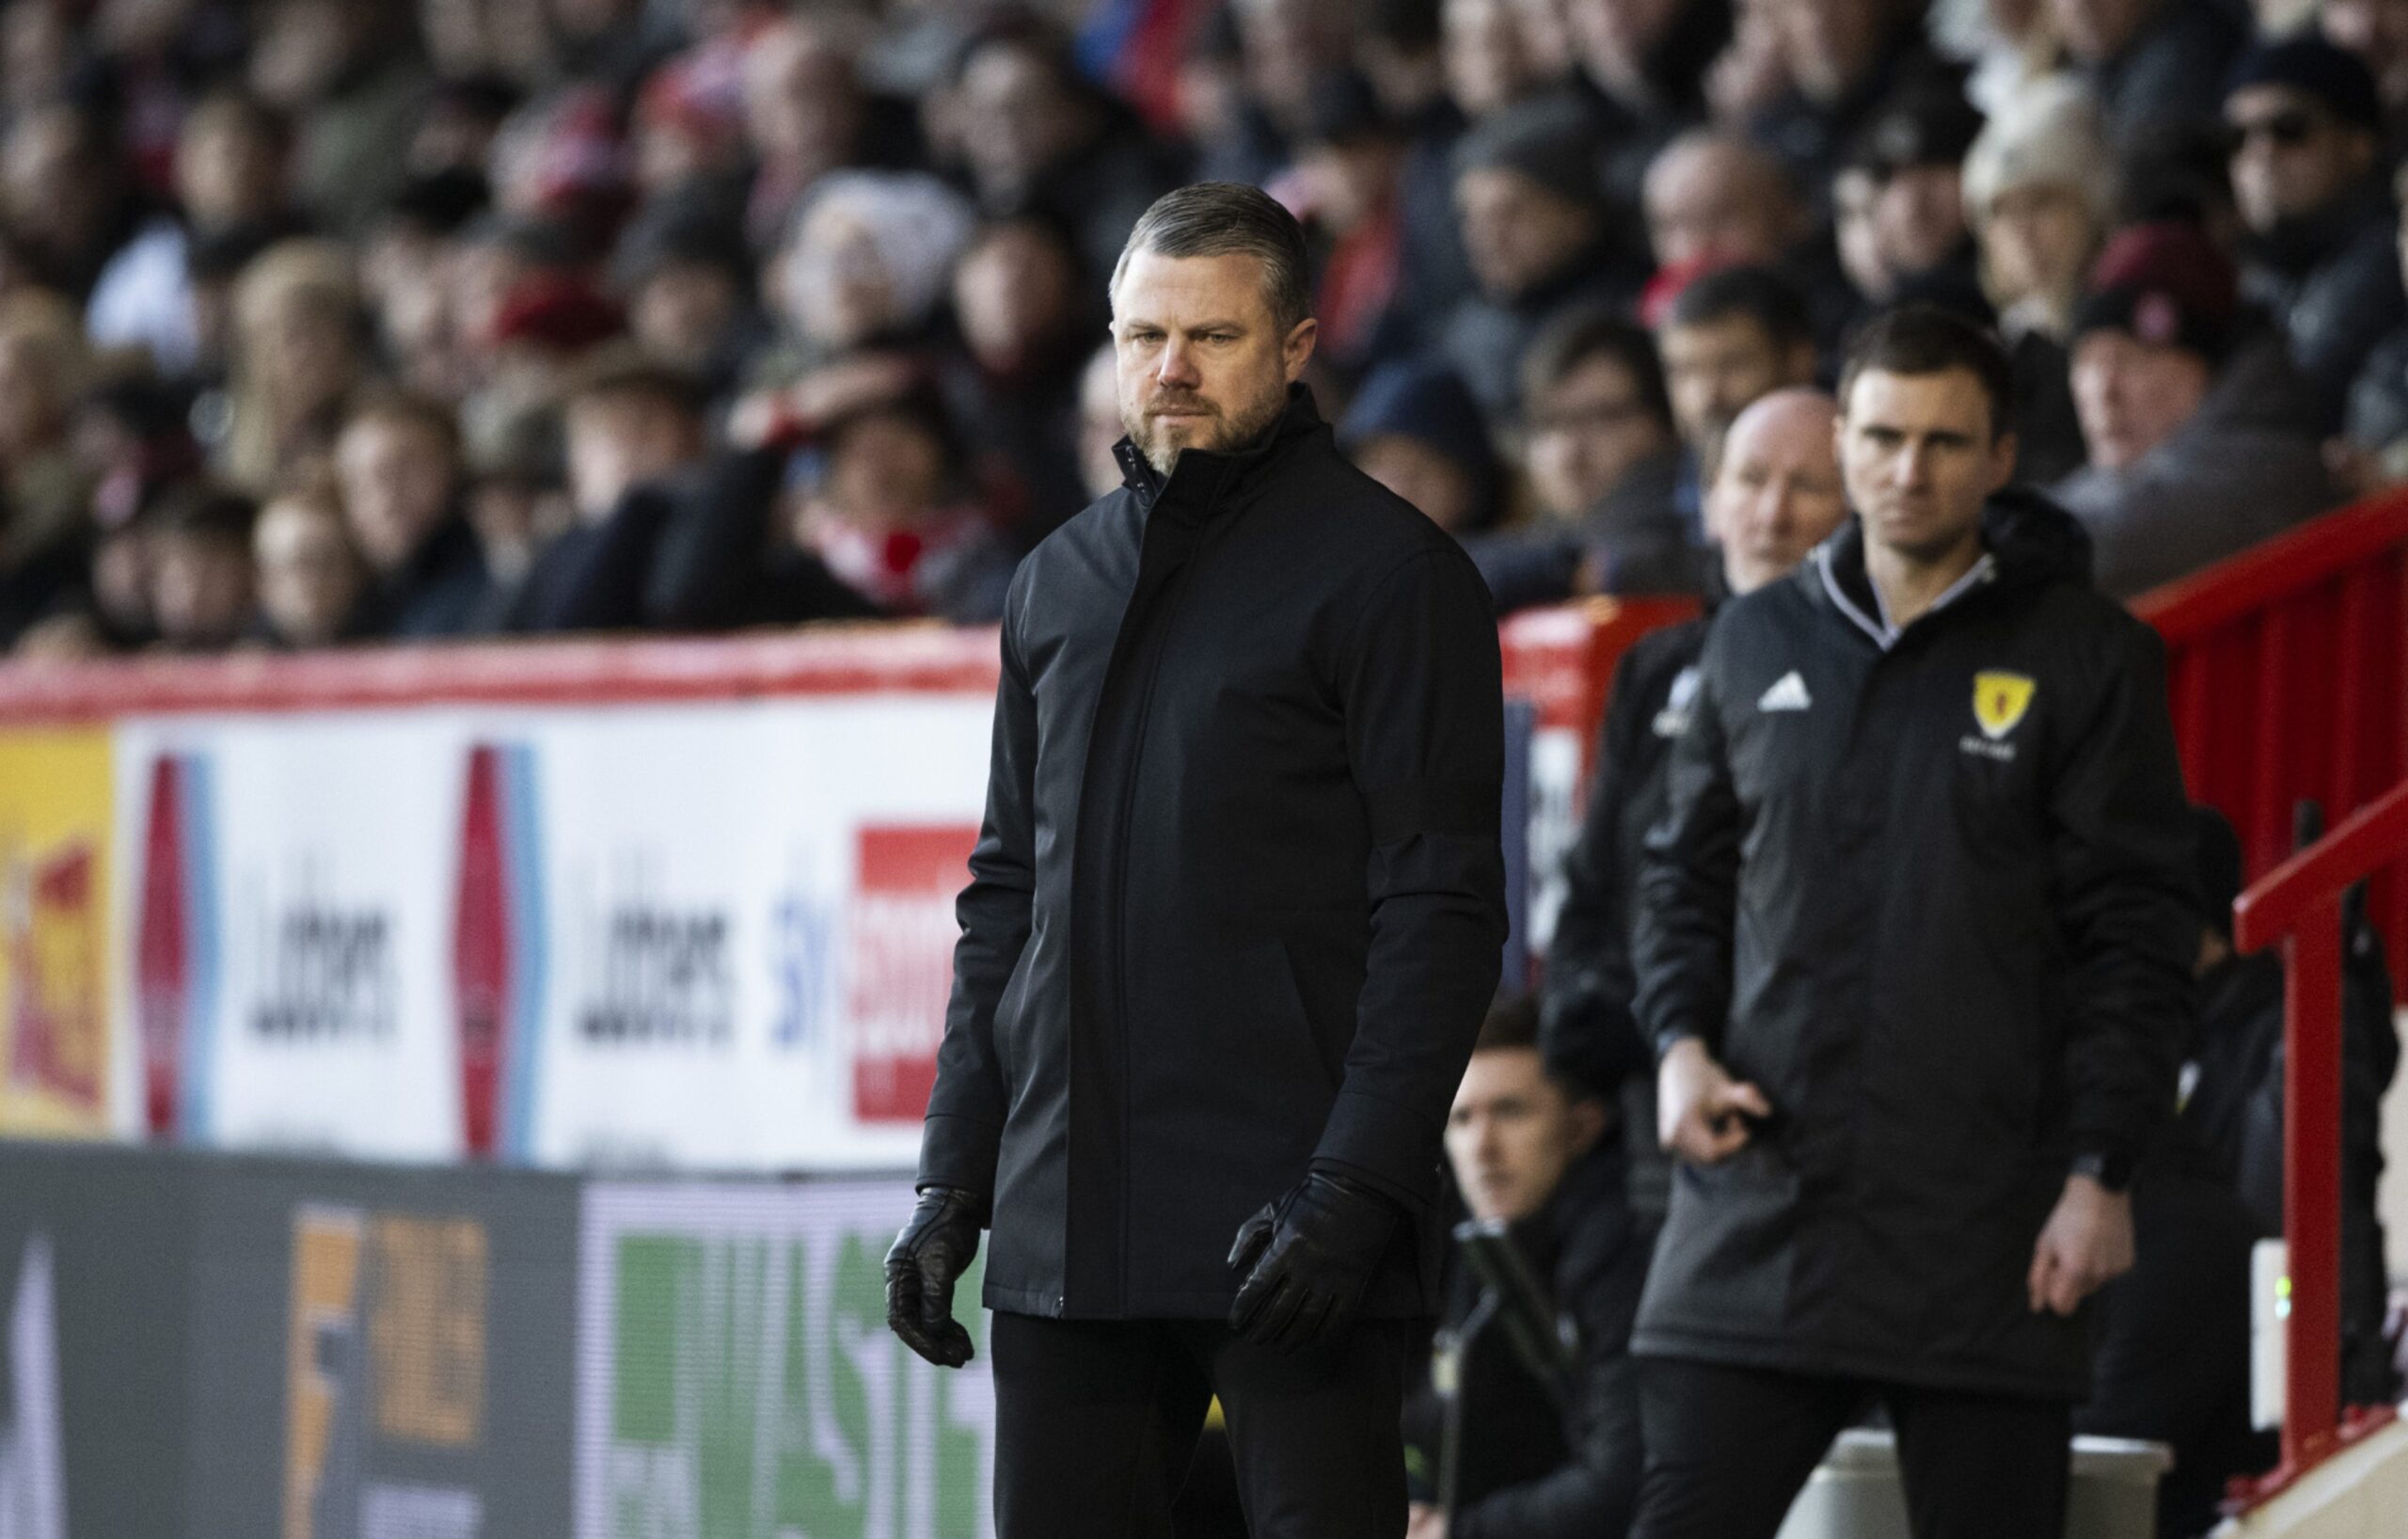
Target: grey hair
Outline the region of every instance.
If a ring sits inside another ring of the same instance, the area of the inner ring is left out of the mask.
[[[1281,338],[1312,315],[1306,238],[1298,221],[1282,204],[1256,186],[1228,182],[1206,182],[1181,187],[1161,197],[1137,219],[1112,274],[1110,291],[1115,296],[1132,256],[1143,251],[1175,259],[1243,255],[1255,258],[1260,265],[1265,297]]]

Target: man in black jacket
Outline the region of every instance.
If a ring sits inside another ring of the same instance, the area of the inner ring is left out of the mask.
[[[1634,1180],[1633,1200],[1659,1220],[1666,1182],[1656,1148],[1653,1063],[1632,1014],[1634,985],[1629,950],[1632,901],[1645,834],[1663,813],[1671,750],[1687,722],[1710,614],[1643,636],[1624,655],[1613,677],[1582,830],[1564,863],[1568,888],[1550,943],[1541,1008],[1541,1042],[1551,1069],[1622,1111]],[[1706,528],[1719,547],[1722,593],[1741,595],[1784,577],[1846,519],[1847,509],[1834,446],[1835,409],[1828,394],[1790,388],[1758,399],[1730,425],[1705,507]]]
[[[2015,463],[2008,365],[1988,333],[1921,306],[1880,317],[1853,347],[1841,387],[1841,466],[1857,517],[1794,576],[1726,605],[1715,623],[1638,896],[1638,1018],[1659,1050],[1660,1136],[1684,1159],[1635,1335],[1650,1458],[1638,1532],[1649,1538],[1771,1536],[1830,1438],[1873,1397],[1895,1424],[1913,1527],[1921,1538],[2059,1533],[2064,1524],[2070,1406],[2085,1390],[2083,1299],[2131,1263],[2131,1170],[2151,1124],[2170,1106],[2195,944],[2188,817],[2153,634],[2086,585],[2080,527],[2037,497],[2003,493]]]
[[[1412,1319],[1432,1314],[1433,1212],[1444,1120],[1499,971],[1505,927],[1498,827],[1503,758],[1499,655],[1487,593],[1458,545],[1344,461],[1297,380],[1313,348],[1302,230],[1259,190],[1210,182],[1164,196],[1134,228],[1112,286],[1126,483],[1044,540],[1018,569],[1006,605],[988,808],[959,910],[963,931],[919,1169],[920,1204],[888,1258],[890,1324],[923,1357],[958,1367],[973,1345],[951,1313],[953,1284],[990,1227],[985,1282],[997,1402],[995,1518],[1004,1539],[1168,1533],[1169,1507],[1211,1398],[1224,1405],[1248,1519],[1259,1536],[1401,1532],[1406,1509],[1399,1414]]]

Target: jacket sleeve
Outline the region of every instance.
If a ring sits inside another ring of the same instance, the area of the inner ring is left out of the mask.
[[[1658,1051],[1674,1037],[1693,1036],[1719,1049],[1731,1003],[1735,908],[1743,818],[1730,771],[1717,690],[1716,645],[1709,640],[1687,728],[1674,747],[1667,776],[1667,811],[1647,837],[1637,890],[1631,942],[1637,986],[1634,1009],[1640,1032]]]
[[[2162,647],[2152,631],[2119,619],[2094,705],[2068,739],[2054,745],[2050,785],[2053,901],[2068,949],[2065,1055],[2073,1150],[2137,1160],[2148,1133],[2174,1103],[2177,1061],[2194,1006],[2192,972],[2199,943],[2192,827],[2167,705]]]
[[[988,798],[979,838],[970,858],[971,881],[956,903],[961,935],[955,951],[955,974],[926,1123],[916,1184],[955,1186],[990,1200],[1008,1098],[993,1038],[996,1011],[1031,933],[1035,879],[1033,817],[1034,776],[1038,740],[1035,704],[1014,625],[1025,587],[1016,582],[1002,630],[1002,658],[993,725]]]
[[[1637,652],[1628,652],[1616,667],[1600,739],[1597,764],[1580,833],[1565,859],[1567,890],[1551,940],[1543,986],[1540,1039],[1547,1064],[1595,1092],[1609,1095],[1613,1087],[1643,1064],[1642,1045],[1633,1015],[1626,865],[1639,852],[1620,847],[1629,757],[1651,700],[1637,676]]]
[[[1354,1174],[1417,1209],[1434,1200],[1443,1128],[1477,1032],[1498,982],[1507,923],[1499,829],[1503,754],[1501,661],[1497,633],[1483,585],[1470,563],[1450,547],[1417,553],[1384,578],[1366,601],[1339,676],[1351,772],[1363,801],[1372,840],[1367,873],[1370,925],[1365,980],[1342,1082],[1311,1163]]]

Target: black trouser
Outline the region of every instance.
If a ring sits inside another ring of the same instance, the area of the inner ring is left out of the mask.
[[[1640,1366],[1646,1462],[1635,1539],[1773,1539],[1794,1499],[1831,1443],[1870,1399],[1885,1404],[1895,1434],[1912,1531],[1919,1539],[2053,1539],[2064,1532],[2070,1442],[2070,1409],[2067,1403],[1806,1376],[1649,1357]]]
[[[1164,1539],[1171,1533],[1170,1513],[1212,1397],[1221,1401],[1247,1524],[1256,1539],[1397,1539],[1406,1525],[1405,1472],[1400,1422],[1410,1328],[1404,1322],[1363,1321],[1341,1341],[1281,1357],[1248,1344],[1217,1321],[1069,1322],[997,1312],[989,1339],[996,1397],[995,1517],[1000,1539]]]

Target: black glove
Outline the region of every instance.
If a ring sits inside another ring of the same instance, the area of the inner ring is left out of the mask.
[[[1401,1212],[1398,1203],[1367,1186],[1323,1172],[1314,1172],[1275,1206],[1266,1206],[1240,1229],[1228,1263],[1245,1274],[1229,1315],[1229,1325],[1247,1341],[1275,1351],[1290,1352],[1322,1339],[1339,1337],[1350,1327],[1365,1290],[1386,1252]]]
[[[974,1355],[970,1336],[952,1313],[955,1284],[978,1250],[982,1203],[970,1193],[941,1185],[921,1187],[916,1208],[884,1260],[889,1326],[917,1355],[940,1367],[959,1368]]]

